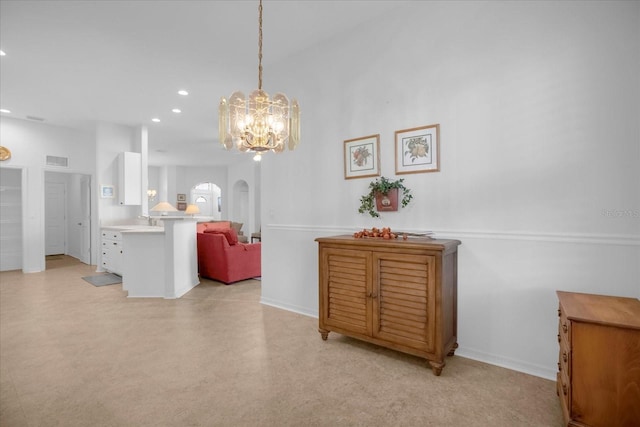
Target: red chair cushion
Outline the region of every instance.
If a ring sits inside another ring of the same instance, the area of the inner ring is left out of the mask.
[[[237,234],[235,230],[231,228],[223,229],[211,229],[207,228],[203,233],[223,234],[226,238],[230,246],[236,245],[238,242],[238,238]]]

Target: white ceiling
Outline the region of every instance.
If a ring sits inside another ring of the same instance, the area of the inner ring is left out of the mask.
[[[7,55],[0,58],[0,108],[12,110],[7,116],[23,119],[32,116],[43,118],[47,124],[90,130],[100,121],[133,126],[148,125],[150,164],[225,164],[241,158],[237,152],[228,153],[219,147],[217,135],[217,106],[221,96],[228,96],[235,90],[251,91],[257,88],[258,1],[152,1],[88,0],[82,1],[0,0],[0,47]],[[265,88],[269,92],[268,81],[269,65],[390,10],[400,3],[392,1],[299,1],[263,0],[263,57]],[[176,93],[180,89],[187,89],[191,94],[185,98]],[[170,112],[175,107],[183,109],[181,115]],[[157,116],[163,121],[159,125],[150,121]],[[286,93],[286,88],[276,88]]]

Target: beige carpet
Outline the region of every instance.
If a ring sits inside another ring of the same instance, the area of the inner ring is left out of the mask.
[[[252,280],[228,286],[206,280],[180,300],[128,299],[120,286],[90,287],[80,277],[95,273],[95,267],[73,262],[67,266],[27,275],[17,271],[0,273],[0,425],[10,427],[25,426],[505,426],[562,426],[560,409],[553,382],[455,356],[449,359],[441,377],[435,377],[423,360],[331,333],[327,342],[322,341],[316,330],[318,320],[259,304],[260,282]]]

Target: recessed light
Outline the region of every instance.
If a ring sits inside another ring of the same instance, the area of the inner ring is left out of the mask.
[[[154,122],[158,123],[162,121],[158,118],[152,118],[151,120]]]
[[[179,90],[178,93],[180,95],[185,96],[189,95],[189,92],[185,90]]]
[[[6,53],[4,51],[0,50],[0,56],[6,56]]]
[[[0,109],[0,113],[4,113],[9,114],[11,113],[11,111],[6,109]]]
[[[175,108],[171,110],[172,112],[177,113],[181,113],[181,110],[177,108]]]

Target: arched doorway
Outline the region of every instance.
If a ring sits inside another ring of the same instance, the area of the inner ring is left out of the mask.
[[[208,182],[198,184],[191,189],[190,200],[189,202],[197,205],[200,211],[200,216],[205,216],[210,217],[215,220],[219,220],[222,219],[222,200],[220,187],[213,183]]]
[[[242,180],[237,180],[233,186],[233,205],[230,214],[234,221],[240,222],[249,225],[249,187],[246,181]]]

